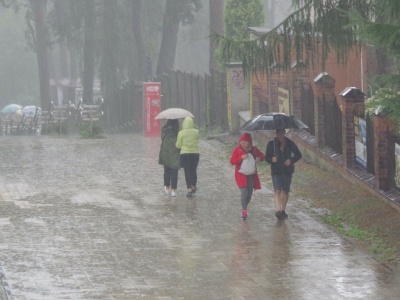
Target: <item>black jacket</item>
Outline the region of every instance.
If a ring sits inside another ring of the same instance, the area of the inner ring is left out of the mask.
[[[303,157],[297,146],[293,141],[286,137],[285,136],[286,142],[286,147],[282,153],[280,149],[280,144],[279,140],[275,137],[274,139],[267,144],[265,160],[271,164],[271,175],[289,175],[293,174],[294,170],[294,164]],[[287,159],[291,159],[291,163],[289,166],[285,166],[284,163]],[[277,156],[278,160],[277,163],[272,163],[273,156]]]

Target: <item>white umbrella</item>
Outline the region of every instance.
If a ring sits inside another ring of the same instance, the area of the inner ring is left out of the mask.
[[[188,117],[194,118],[194,115],[190,112],[184,109],[180,108],[169,108],[159,113],[155,118],[156,119],[179,119],[183,118]]]
[[[37,114],[38,116],[41,112],[41,108],[33,105],[29,106],[26,106],[22,108],[22,113],[27,117],[33,117]]]

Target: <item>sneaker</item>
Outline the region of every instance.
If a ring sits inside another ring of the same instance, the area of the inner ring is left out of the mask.
[[[192,189],[192,193],[195,193],[197,191],[197,187],[193,187]]]
[[[246,220],[248,215],[247,210],[242,210],[241,217],[243,220]]]
[[[164,189],[165,194],[167,194],[168,195],[170,191],[170,189],[165,186]]]
[[[188,192],[186,196],[186,197],[190,198],[194,195],[193,194],[192,192]]]
[[[283,218],[282,213],[281,211],[276,211],[275,214],[276,218],[280,220],[281,219]]]
[[[282,216],[282,219],[287,219],[288,217],[288,216],[285,211],[283,211],[281,212]]]
[[[176,197],[176,192],[175,191],[171,191],[171,197]]]

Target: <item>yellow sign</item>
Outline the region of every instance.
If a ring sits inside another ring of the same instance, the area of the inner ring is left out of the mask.
[[[289,90],[288,90],[278,87],[278,96],[279,108],[279,112],[290,114],[289,95]]]

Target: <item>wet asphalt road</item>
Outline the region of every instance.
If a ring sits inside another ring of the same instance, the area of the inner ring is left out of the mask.
[[[0,137],[0,276],[4,291],[0,299],[28,300],[61,299],[303,299],[400,299],[400,275],[381,265],[309,215],[299,201],[290,200],[287,210],[290,218],[282,223],[275,220],[271,191],[266,188],[255,193],[249,208],[249,218],[244,223],[240,218],[239,192],[234,182],[232,166],[218,154],[218,141],[201,141],[198,190],[192,199],[186,198],[183,170],[179,172],[178,197],[172,198],[163,193],[162,168],[158,163],[159,138],[145,138],[140,134],[120,134],[97,140],[84,140],[76,138],[28,137]]]

